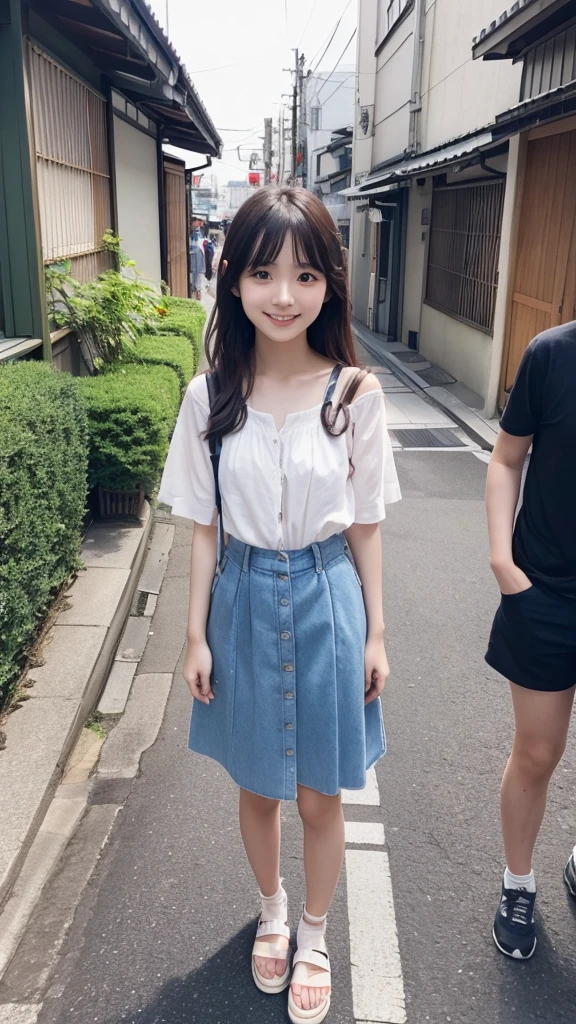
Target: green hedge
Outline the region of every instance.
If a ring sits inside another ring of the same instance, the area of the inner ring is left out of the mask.
[[[54,371],[44,364],[32,361],[0,367],[0,702],[6,695],[24,663],[26,652],[55,593],[79,564],[86,492],[87,444],[86,420],[75,382],[70,375]]]
[[[158,327],[158,334],[175,334],[188,337],[193,344],[197,366],[201,354],[203,329],[206,319],[206,309],[197,301],[168,296],[167,301],[168,315],[161,318]]]
[[[165,365],[173,369],[179,378],[182,396],[196,369],[196,362],[193,348],[187,338],[167,334],[158,336],[144,336],[138,339],[133,350],[127,354],[123,362],[133,364]]]
[[[89,483],[92,488],[99,485],[112,490],[135,489],[142,483],[150,494],[158,482],[167,453],[169,440],[177,415],[181,398],[179,378],[169,366],[144,366],[130,364],[116,366],[107,373],[94,377],[80,378],[77,383],[87,408],[90,452],[89,457]]]

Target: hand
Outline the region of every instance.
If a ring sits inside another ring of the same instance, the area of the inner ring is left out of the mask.
[[[501,593],[506,596],[517,594],[530,588],[532,584],[530,580],[524,572],[517,566],[512,561],[503,565],[497,566],[492,566],[493,571],[499,586]]]
[[[376,638],[367,640],[365,651],[365,704],[372,702],[382,693],[390,671],[383,639]]]
[[[210,684],[210,676],[212,671],[213,661],[210,649],[206,641],[189,641],[183,668],[183,676],[194,698],[208,705],[215,697]]]

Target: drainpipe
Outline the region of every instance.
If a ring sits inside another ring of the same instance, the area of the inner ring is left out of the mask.
[[[415,0],[414,17],[412,76],[411,84],[409,124],[409,152],[414,155],[421,150],[420,126],[420,115],[422,108],[421,90],[422,86],[422,71],[424,47],[426,14],[425,7],[425,0]]]

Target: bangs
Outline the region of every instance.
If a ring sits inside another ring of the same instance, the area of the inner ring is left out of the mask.
[[[303,211],[291,204],[279,202],[266,216],[248,260],[247,269],[253,271],[257,268],[271,265],[275,262],[283,246],[288,232],[292,234],[294,260],[298,265],[314,267],[328,277],[334,269],[333,260],[323,239],[310,220],[305,217]]]

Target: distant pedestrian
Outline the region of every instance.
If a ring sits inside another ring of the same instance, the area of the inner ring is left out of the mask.
[[[537,940],[534,913],[536,888],[531,859],[544,814],[549,781],[564,751],[576,687],[576,321],[543,332],[526,350],[504,413],[488,472],[487,501],[491,562],[503,596],[495,618],[486,660],[510,681],[515,719],[514,742],[502,783],[501,816],[507,864],[493,934],[497,947],[508,956],[526,959],[533,955]],[[576,846],[566,865],[564,877],[572,896],[576,897]],[[521,507],[514,527],[514,518],[519,497],[524,463],[531,443],[532,451]]]
[[[201,241],[193,235],[190,241],[190,268],[191,282],[190,282],[192,297],[197,300],[201,300],[201,280],[202,276],[205,272],[205,259],[204,250]]]
[[[381,523],[386,503],[400,499],[380,384],[376,377],[358,368],[350,322],[347,271],[339,238],[325,206],[308,190],[267,187],[252,196],[238,212],[227,235],[219,268],[217,299],[205,346],[211,372],[196,377],[188,388],[173,437],[159,496],[175,513],[194,520],[187,650],[183,673],[195,698],[189,741],[191,749],[220,761],[240,787],[240,825],[246,852],[260,889],[261,911],[252,958],[252,976],[261,991],[275,994],[290,986],[288,1009],[292,1022],[323,1022],[330,1004],[330,964],[324,938],[327,913],[340,875],[345,848],[340,788],[363,789],[367,770],[386,752],[380,697],[389,671],[383,637]],[[306,900],[297,935],[297,949],[291,974],[287,898],[280,876],[280,800],[296,798],[303,823]],[[229,536],[225,547],[215,524],[221,486],[221,527]]]
[[[205,263],[205,277],[208,282],[212,279],[213,273],[213,260],[215,248],[214,244],[211,238],[206,238],[203,243]]]

